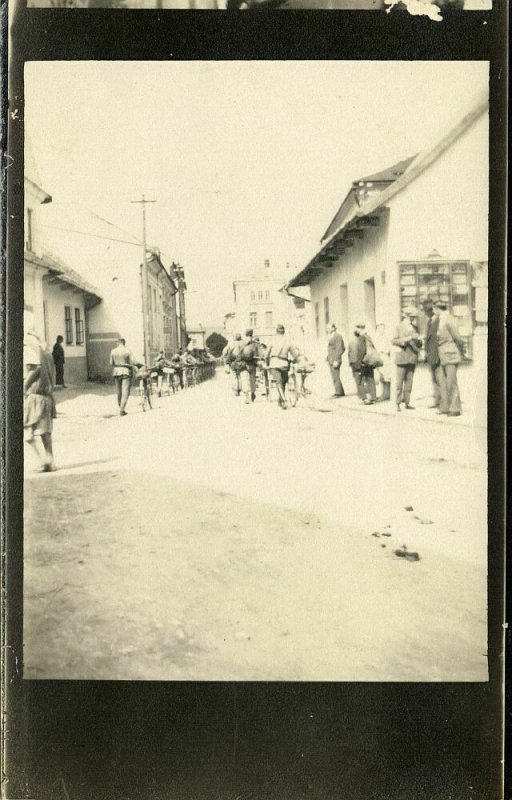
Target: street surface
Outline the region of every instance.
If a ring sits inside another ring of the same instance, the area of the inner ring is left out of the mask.
[[[144,414],[132,395],[125,418],[117,416],[112,386],[96,386],[60,391],[53,446],[59,472],[37,475],[26,452],[25,507],[24,674],[25,678],[186,680],[469,681],[487,680],[487,602],[486,459],[485,430],[412,416],[370,413],[351,398],[282,411],[261,397],[251,406],[231,394],[229,378],[220,371],[214,380],[158,401],[158,407]],[[396,556],[393,551],[404,546],[420,555],[418,562]]]

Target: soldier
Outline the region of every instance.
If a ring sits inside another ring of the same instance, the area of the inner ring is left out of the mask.
[[[254,402],[256,397],[256,379],[257,363],[260,356],[260,348],[259,344],[253,337],[253,329],[248,329],[245,334],[246,338],[241,353],[241,359],[244,363],[245,367],[240,373],[241,389],[245,397],[245,403]]]
[[[243,363],[240,358],[240,355],[243,347],[241,333],[235,333],[233,339],[233,340],[225,349],[224,359],[226,364],[230,367],[230,370],[233,377],[233,391],[236,396],[239,396],[241,392],[241,385],[240,372],[243,371]]]
[[[126,406],[130,395],[132,379],[132,375],[135,367],[142,366],[140,362],[136,362],[131,353],[126,347],[126,343],[124,338],[119,338],[116,347],[111,351],[110,362],[113,368],[113,376],[116,384],[117,396],[117,400],[119,408],[120,416],[126,415]]]
[[[276,335],[266,354],[267,363],[270,368],[271,378],[275,383],[278,395],[278,406],[285,410],[287,407],[286,396],[285,392],[289,374],[290,361],[294,361],[299,357],[300,353],[299,349],[286,337],[284,325],[279,324],[276,329]]]

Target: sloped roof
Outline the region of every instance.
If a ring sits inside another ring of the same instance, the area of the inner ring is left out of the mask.
[[[377,173],[355,180],[322,237],[321,242],[328,238],[334,229],[341,224],[347,215],[353,213],[354,208],[359,207],[360,204],[356,198],[356,193],[357,189],[360,184],[385,184],[381,188],[382,192],[388,183],[388,185],[396,180],[403,175],[416,156],[412,156],[397,163]],[[374,192],[377,187],[373,187]]]
[[[411,183],[438,158],[481,116],[488,111],[488,97],[487,93],[477,101],[469,112],[431,147],[421,152],[411,160],[404,172],[386,188],[369,199],[362,207],[353,209],[323,242],[321,247],[304,267],[287,283],[287,287],[294,287],[308,285],[311,281],[307,270],[312,269],[316,259],[325,252],[338,237],[342,237],[348,227],[357,225],[364,218],[369,217],[383,207],[395,196]]]
[[[71,268],[54,255],[46,253],[40,257],[29,251],[25,251],[24,257],[26,261],[47,270],[60,280],[81,291],[95,301],[94,304],[102,299],[97,288],[88,282],[77,272]]]
[[[404,159],[390,167],[379,172],[359,179],[355,183],[365,182],[363,183],[374,182],[376,183],[381,182],[392,182],[398,179],[407,169],[414,160],[418,154],[415,154],[414,156]]]

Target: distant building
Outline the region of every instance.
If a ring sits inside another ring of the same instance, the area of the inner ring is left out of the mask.
[[[226,330],[231,327],[230,333],[237,331],[244,334],[246,329],[252,329],[255,336],[263,343],[267,343],[273,338],[277,324],[284,324],[290,332],[302,336],[301,327],[301,309],[303,310],[307,301],[302,299],[294,301],[283,289],[290,272],[289,266],[283,269],[272,266],[267,259],[262,268],[253,272],[246,277],[237,279],[233,282],[234,300],[234,316],[226,315]]]
[[[469,361],[462,365],[459,382],[465,385],[466,396],[478,391],[481,402],[485,403],[487,363],[488,115],[488,98],[482,98],[464,117],[430,148],[382,172],[355,181],[322,238],[321,246],[313,258],[287,282],[289,291],[308,286],[311,293],[313,327],[317,336],[323,335],[326,323],[335,322],[343,335],[348,338],[356,322],[364,321],[370,333],[378,323],[384,323],[390,337],[401,316],[401,309],[412,304],[419,310],[420,334],[425,332],[426,318],[421,311],[421,301],[427,297],[445,300],[458,323],[460,335],[466,340]],[[428,371],[420,369],[415,385],[419,392],[429,383]]]
[[[187,332],[189,339],[188,348],[191,349],[197,348],[198,349],[205,349],[206,345],[206,331],[204,327],[200,325],[196,325],[192,324],[192,325],[187,326]]]
[[[137,237],[120,229],[108,221],[78,204],[62,204],[46,210],[47,234],[51,241],[53,249],[69,262],[77,265],[82,275],[97,287],[103,302],[90,310],[86,332],[89,377],[93,379],[107,379],[111,373],[109,354],[119,336],[126,339],[127,345],[138,359],[152,361],[161,348],[171,355],[179,347],[181,321],[177,309],[178,281],[172,268],[164,265],[160,252],[155,248],[147,249],[145,279],[142,267],[142,247]]]

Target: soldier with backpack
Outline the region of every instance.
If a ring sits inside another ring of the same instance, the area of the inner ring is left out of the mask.
[[[241,381],[240,374],[245,368],[244,363],[240,357],[243,347],[242,338],[240,333],[235,334],[231,343],[227,345],[224,351],[224,360],[226,365],[228,366],[233,377],[233,383],[232,387],[235,395],[239,396],[241,392]]]
[[[246,403],[254,402],[256,395],[256,379],[257,363],[260,356],[260,348],[259,344],[253,337],[253,329],[248,329],[245,335],[245,339],[240,357],[244,367],[240,372],[241,391],[243,392]]]

